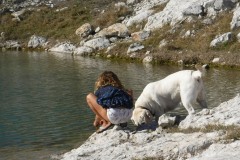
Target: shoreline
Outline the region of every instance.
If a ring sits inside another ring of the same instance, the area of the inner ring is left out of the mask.
[[[223,51],[217,52],[213,52],[201,54],[201,55],[196,53],[196,56],[192,56],[191,51],[190,53],[186,52],[184,56],[182,52],[181,53],[175,52],[168,52],[172,56],[170,57],[165,57],[163,56],[167,54],[165,52],[163,53],[153,54],[152,56],[152,60],[148,62],[144,62],[145,57],[141,56],[135,57],[130,57],[130,56],[126,54],[124,55],[118,56],[118,54],[114,55],[109,55],[109,54],[102,51],[93,53],[90,55],[74,55],[74,53],[64,53],[64,51],[55,52],[55,53],[64,54],[71,54],[74,58],[74,56],[91,57],[95,58],[98,57],[108,60],[110,59],[116,61],[126,61],[136,63],[154,64],[155,65],[162,64],[184,66],[188,67],[189,66],[193,66],[196,64],[207,65],[208,67],[215,68],[222,68],[239,70],[240,68],[240,64],[234,64],[230,62],[228,62],[230,58],[228,55],[224,54],[224,52]],[[2,52],[12,51],[33,52],[44,52],[49,53],[49,48],[47,49],[42,49],[44,48],[38,49],[25,49],[27,48],[19,49],[8,49],[2,48]],[[236,52],[233,56],[232,58],[236,60],[240,59],[240,55],[237,53]],[[217,54],[219,59],[219,60],[215,62],[211,61],[211,57],[216,57]],[[139,55],[144,55],[144,53],[140,53]],[[239,58],[235,56],[237,54],[239,55]],[[205,57],[209,57],[207,59],[207,61]],[[202,59],[204,56],[205,60]],[[191,54],[191,56],[188,55]],[[223,61],[226,60],[228,61]]]

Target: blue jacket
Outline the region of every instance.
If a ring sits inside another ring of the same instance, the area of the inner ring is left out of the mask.
[[[109,85],[101,87],[95,92],[95,94],[97,98],[97,103],[103,107],[104,108],[116,108],[121,107],[130,109],[133,108],[133,98],[128,93],[123,90],[116,87],[110,86],[112,85]]]

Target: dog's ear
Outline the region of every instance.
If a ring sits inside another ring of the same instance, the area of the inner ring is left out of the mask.
[[[205,76],[207,67],[203,66],[199,65],[201,64],[196,64],[195,67],[198,71],[200,71],[201,74],[200,77]]]

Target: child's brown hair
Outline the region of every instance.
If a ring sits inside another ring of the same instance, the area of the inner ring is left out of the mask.
[[[95,84],[95,90],[96,90],[103,86],[111,85],[118,88],[123,89],[124,89],[124,87],[116,74],[111,71],[105,71],[101,74],[100,74]]]

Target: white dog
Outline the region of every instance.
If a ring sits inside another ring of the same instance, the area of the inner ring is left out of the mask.
[[[188,112],[189,115],[194,114],[194,109],[193,107],[194,103],[198,102],[202,108],[207,108],[207,104],[205,98],[204,87],[202,79],[203,73],[204,75],[205,68],[197,66],[196,65],[197,71],[191,70],[185,70],[179,71],[168,76],[161,80],[154,82],[150,83],[146,86],[141,94],[135,103],[135,106],[131,120],[132,119],[133,123],[138,126],[142,124],[149,123],[154,116],[157,122],[160,116],[168,111],[175,109],[179,104],[181,102]]]

